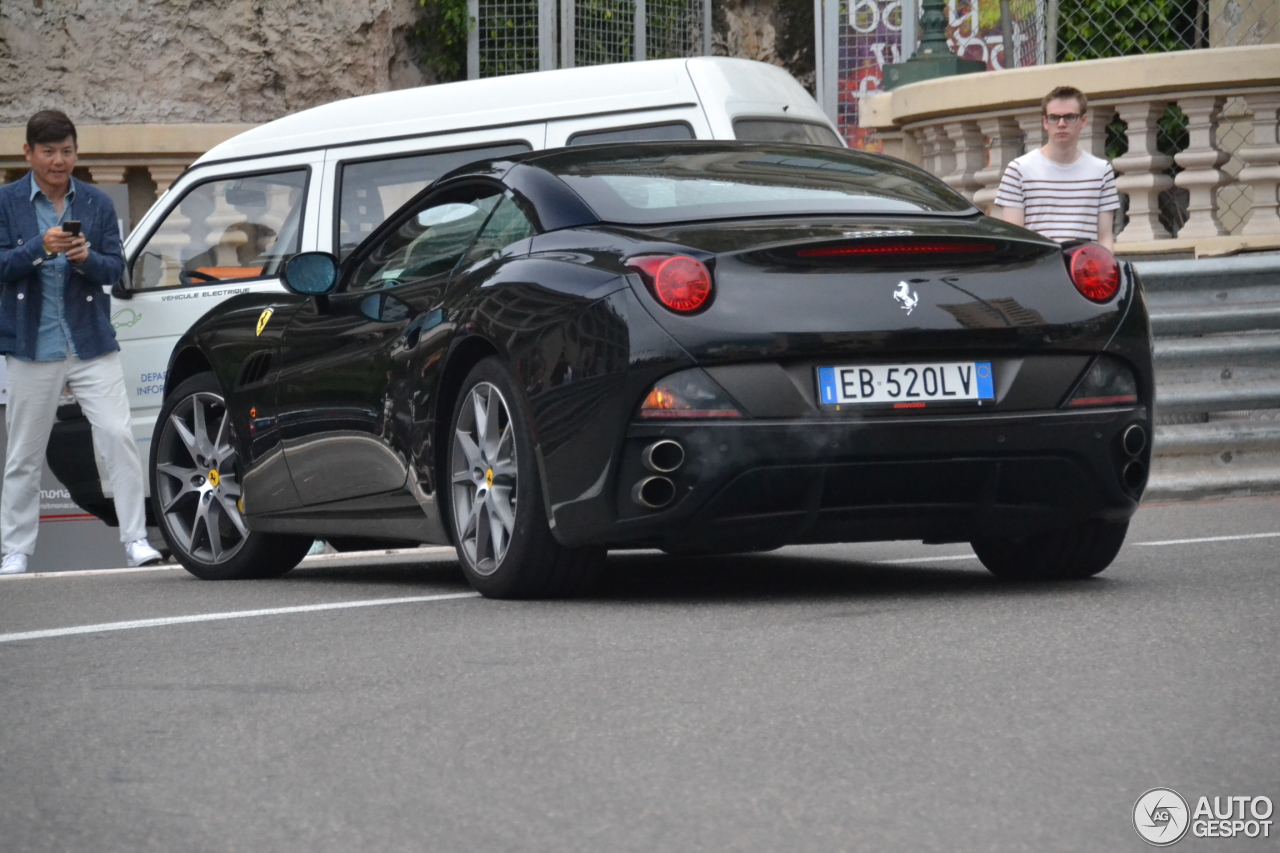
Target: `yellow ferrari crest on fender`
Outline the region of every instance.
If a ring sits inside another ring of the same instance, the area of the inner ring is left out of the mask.
[[[260,337],[274,311],[272,308],[266,308],[260,315],[257,322],[256,334]]]

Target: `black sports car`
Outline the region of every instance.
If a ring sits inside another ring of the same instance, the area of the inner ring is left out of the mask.
[[[204,579],[278,575],[296,566],[314,538],[453,543],[470,583],[490,597],[567,594],[586,582],[609,547],[657,547],[676,554],[762,550],[795,543],[914,539],[932,543],[969,541],[987,568],[1006,578],[1078,578],[1102,571],[1118,552],[1146,481],[1153,388],[1150,327],[1139,283],[1129,267],[1093,242],[1064,246],[983,215],[947,185],[898,160],[856,151],[780,144],[680,143],[549,150],[475,164],[446,176],[400,209],[341,264],[327,253],[297,254],[283,271],[289,294],[236,296],[207,314],[175,347],[152,449],[152,495],[168,544],[189,570]]]

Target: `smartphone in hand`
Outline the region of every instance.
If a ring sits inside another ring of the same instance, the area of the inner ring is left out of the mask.
[[[62,232],[75,236],[81,234],[81,222],[76,220],[67,220],[62,223]]]

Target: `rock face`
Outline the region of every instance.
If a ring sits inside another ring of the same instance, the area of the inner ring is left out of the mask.
[[[714,0],[715,20],[713,38],[715,54],[751,59],[783,67],[813,93],[815,86],[813,0]]]
[[[21,125],[39,109],[59,108],[81,123],[260,122],[342,98],[431,82],[414,62],[409,47],[419,10],[414,0],[119,0],[0,0],[0,125]]]

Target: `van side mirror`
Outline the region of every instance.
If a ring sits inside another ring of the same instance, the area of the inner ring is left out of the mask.
[[[113,284],[110,291],[112,297],[118,300],[130,300],[134,297],[128,284],[128,269],[126,268],[120,279]]]
[[[336,257],[326,252],[307,252],[292,256],[286,261],[281,272],[281,279],[288,290],[301,295],[323,296],[332,292],[337,286],[339,267]]]

